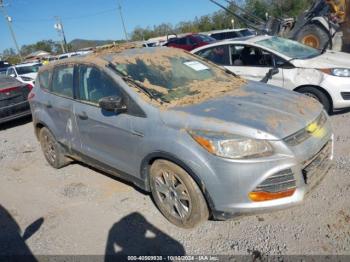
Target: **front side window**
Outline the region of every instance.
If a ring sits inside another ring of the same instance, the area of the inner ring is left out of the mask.
[[[227,45],[223,45],[221,46],[217,46],[205,49],[198,52],[196,54],[216,64],[221,65],[230,65],[229,49]]]
[[[73,97],[73,75],[74,69],[73,65],[68,65],[66,66],[60,66],[56,68],[55,68],[53,76],[52,85],[52,92],[57,94],[71,98]]]
[[[112,96],[121,96],[121,91],[119,86],[108,76],[103,72],[96,67],[92,66],[81,65],[79,69],[79,99],[83,101],[91,102],[92,103],[97,104],[101,98]]]
[[[272,67],[273,65],[273,56],[272,54],[261,49],[253,46],[243,45],[231,45],[231,49],[232,63],[233,66],[240,66],[263,67]]]

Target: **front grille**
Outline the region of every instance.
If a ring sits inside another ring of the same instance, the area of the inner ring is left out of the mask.
[[[291,169],[287,169],[279,172],[269,177],[260,184],[254,189],[254,192],[264,192],[277,193],[297,188],[296,187],[296,182],[293,173]]]
[[[327,172],[329,165],[330,167],[330,163],[332,152],[332,143],[330,140],[321,150],[318,154],[317,154],[310,160],[305,163],[302,171],[304,179],[306,184],[312,184],[319,179],[318,174],[323,174]]]
[[[350,92],[341,92],[341,95],[344,100],[350,100]]]
[[[327,122],[327,118],[326,114],[323,110],[322,113],[318,116],[316,120],[312,122],[306,127],[291,135],[282,140],[290,146],[295,146],[303,142],[313,135],[312,134],[316,132],[322,128],[325,124]]]

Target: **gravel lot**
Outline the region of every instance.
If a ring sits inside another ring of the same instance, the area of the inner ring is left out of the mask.
[[[0,127],[0,254],[23,253],[29,252],[27,246],[34,255],[86,254],[102,254],[120,252],[144,255],[151,254],[235,254],[255,254],[259,252],[263,255],[302,254],[350,254],[350,131],[350,113],[343,113],[332,116],[336,139],[335,158],[335,166],[319,186],[313,191],[302,205],[291,209],[257,216],[246,217],[233,221],[209,221],[193,230],[185,230],[177,228],[165,220],[153,203],[150,196],[119,180],[80,164],[75,163],[60,170],[54,170],[45,161],[38,142],[34,136],[32,124],[29,119],[17,121]],[[25,229],[36,220],[33,226]],[[28,238],[24,243],[23,238]]]

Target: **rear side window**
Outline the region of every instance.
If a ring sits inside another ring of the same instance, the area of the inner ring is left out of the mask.
[[[55,68],[52,81],[52,87],[51,91],[56,94],[57,94],[71,98],[73,97],[73,76],[74,68],[71,64],[67,66],[60,66],[56,68]]]
[[[229,49],[227,45],[222,45],[220,46],[216,46],[205,49],[198,52],[196,54],[216,64],[221,65],[230,65],[230,62]]]
[[[49,90],[50,79],[51,77],[51,72],[47,70],[48,71],[45,71],[39,74],[38,78],[39,78],[40,89],[41,88],[47,90]]]

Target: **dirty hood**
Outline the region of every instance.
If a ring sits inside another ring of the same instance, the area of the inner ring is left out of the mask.
[[[291,62],[297,67],[316,68],[314,69],[321,68],[350,68],[350,54],[345,53],[341,52],[332,51],[328,51],[323,54],[317,57],[309,59],[301,60],[295,60]]]
[[[198,128],[210,131],[218,131],[218,127],[227,132],[266,139],[282,139],[304,128],[318,117],[322,111],[322,107],[317,101],[303,95],[280,88],[252,81],[249,81],[247,84],[238,90],[226,94],[226,95],[197,104],[174,108],[170,111],[162,113],[163,122],[173,125],[180,122],[183,128],[194,129]]]

